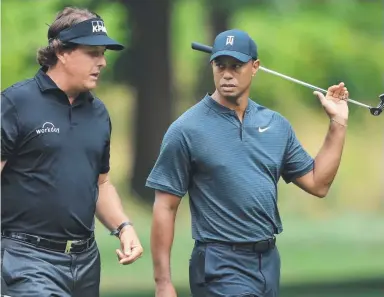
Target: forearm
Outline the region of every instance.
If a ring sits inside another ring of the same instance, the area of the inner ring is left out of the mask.
[[[341,161],[342,153],[345,141],[346,133],[346,128],[337,122],[331,121],[329,129],[322,147],[317,155],[315,159],[314,174],[314,181],[317,186],[323,191],[327,192],[329,189],[335,177],[339,167]],[[346,121],[340,123],[346,124]]]
[[[155,202],[153,210],[153,218],[151,236],[151,250],[153,262],[154,270],[154,278],[156,283],[164,283],[171,282],[170,259],[171,250],[173,242],[174,234],[174,226],[175,222],[176,210],[164,205]]]
[[[96,216],[104,226],[110,230],[116,229],[121,223],[130,220],[125,213],[122,205],[121,200],[114,186],[108,181],[99,185],[99,194],[97,203],[96,208]]]

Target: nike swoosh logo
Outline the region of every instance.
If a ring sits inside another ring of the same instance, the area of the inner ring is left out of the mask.
[[[259,127],[259,132],[262,133],[269,129],[270,127],[263,128]]]

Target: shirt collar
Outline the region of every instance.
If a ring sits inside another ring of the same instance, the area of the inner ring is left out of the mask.
[[[56,90],[60,90],[61,91],[59,87],[57,85],[46,73],[46,69],[42,67],[38,70],[38,71],[35,76],[35,79],[42,93],[43,93]],[[89,101],[93,101],[94,97],[91,92],[87,92],[81,93],[78,98],[81,99],[88,99]]]
[[[203,102],[208,106],[217,112],[222,113],[233,113],[234,111],[227,107],[219,103],[210,96],[213,94],[207,93],[205,97],[203,98]],[[249,113],[255,106],[252,101],[248,98],[248,103],[246,108],[245,113]]]

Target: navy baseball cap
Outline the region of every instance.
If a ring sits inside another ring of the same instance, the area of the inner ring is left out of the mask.
[[[110,50],[114,50],[118,51],[124,49],[124,46],[107,36],[107,30],[105,26],[104,21],[100,18],[93,18],[81,22],[70,27],[65,29],[58,34],[57,38],[63,42],[66,42],[83,45],[98,46],[106,46],[106,48]]]
[[[212,54],[210,58],[210,62],[216,58],[220,56],[230,56],[239,60],[245,63],[252,59],[257,60],[257,47],[255,43],[251,37],[245,32],[237,29],[231,29],[223,32],[217,35],[214,42],[212,50]]]

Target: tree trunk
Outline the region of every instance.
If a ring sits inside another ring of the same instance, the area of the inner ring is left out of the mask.
[[[230,13],[228,9],[222,1],[223,0],[215,0],[207,4],[209,11],[209,24],[211,29],[210,32],[212,43],[217,34],[218,34],[229,29],[229,19]],[[213,80],[212,71],[211,65],[207,63],[203,63],[199,72],[202,75],[199,75],[199,81],[197,85],[195,98],[199,100],[208,92],[214,92],[215,88]],[[208,44],[211,46],[214,44]]]
[[[136,91],[137,105],[135,112],[134,154],[133,175],[131,181],[131,189],[145,203],[152,204],[154,196],[153,190],[145,188],[145,182],[157,158],[163,135],[173,119],[173,108],[170,57],[169,31],[171,14],[171,0],[154,1],[150,0],[120,0],[128,9],[130,18],[131,46],[117,63],[116,69],[117,79],[124,78],[127,82],[131,82]]]

